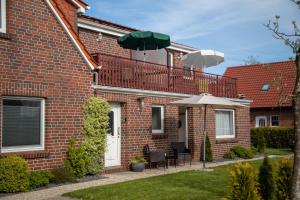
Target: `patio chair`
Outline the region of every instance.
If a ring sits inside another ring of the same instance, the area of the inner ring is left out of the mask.
[[[185,161],[188,160],[189,160],[191,166],[192,161],[191,150],[186,148],[185,143],[183,142],[172,142],[171,145],[172,148],[174,153],[175,159],[176,157],[175,161],[179,160],[183,160],[184,161],[184,165],[185,165]]]
[[[165,151],[161,149],[155,150],[150,150],[148,143],[146,146],[145,144],[144,150],[146,155],[149,159],[149,166],[150,170],[152,168],[152,164],[155,163],[157,164],[162,163],[164,164],[164,168],[166,168],[166,153]]]

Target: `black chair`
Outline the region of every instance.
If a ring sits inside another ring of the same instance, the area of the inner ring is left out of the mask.
[[[166,152],[163,150],[162,149],[154,150],[151,151],[148,144],[146,146],[145,144],[144,150],[146,155],[149,159],[149,166],[151,170],[152,166],[152,163],[156,163],[157,164],[162,163],[164,164],[164,168],[166,168]]]
[[[175,163],[178,160],[183,160],[185,165],[185,161],[188,160],[189,160],[191,166],[192,161],[191,150],[186,148],[185,143],[183,142],[172,142],[171,145],[172,148],[174,153],[175,159]]]

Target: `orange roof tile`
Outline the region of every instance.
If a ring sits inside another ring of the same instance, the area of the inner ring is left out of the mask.
[[[237,90],[239,94],[245,94],[247,99],[253,100],[251,107],[255,108],[272,107],[278,107],[280,102],[282,107],[290,107],[292,103],[291,97],[294,89],[296,78],[296,67],[294,61],[285,61],[281,62],[277,62],[264,64],[249,65],[245,66],[230,67],[225,71],[224,75],[233,77],[237,79]],[[265,83],[270,85],[269,91],[261,91],[262,87]]]

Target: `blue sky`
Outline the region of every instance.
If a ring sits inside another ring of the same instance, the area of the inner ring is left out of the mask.
[[[263,24],[267,23],[269,19],[274,19],[275,15],[280,15],[281,31],[292,31],[292,26],[291,21],[294,20],[300,25],[300,10],[289,0],[162,0],[158,1],[150,0],[84,0],[90,5],[91,9],[85,14],[143,30],[148,30],[165,33],[171,35],[171,40],[201,49],[214,49],[225,53],[225,62],[220,65],[206,69],[206,72],[222,74],[227,67],[241,65],[247,57],[252,56],[261,62],[275,62],[289,59],[293,54],[292,50],[285,46],[283,42],[273,38],[271,32],[266,29]]]

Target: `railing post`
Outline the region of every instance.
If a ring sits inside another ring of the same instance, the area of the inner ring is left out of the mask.
[[[170,90],[170,66],[167,66],[168,71],[167,72],[168,80],[167,78],[168,83],[167,81],[167,88],[169,92]]]
[[[216,83],[216,88],[217,86],[216,91],[216,96],[219,96],[219,75],[216,75],[216,80],[217,78]]]

